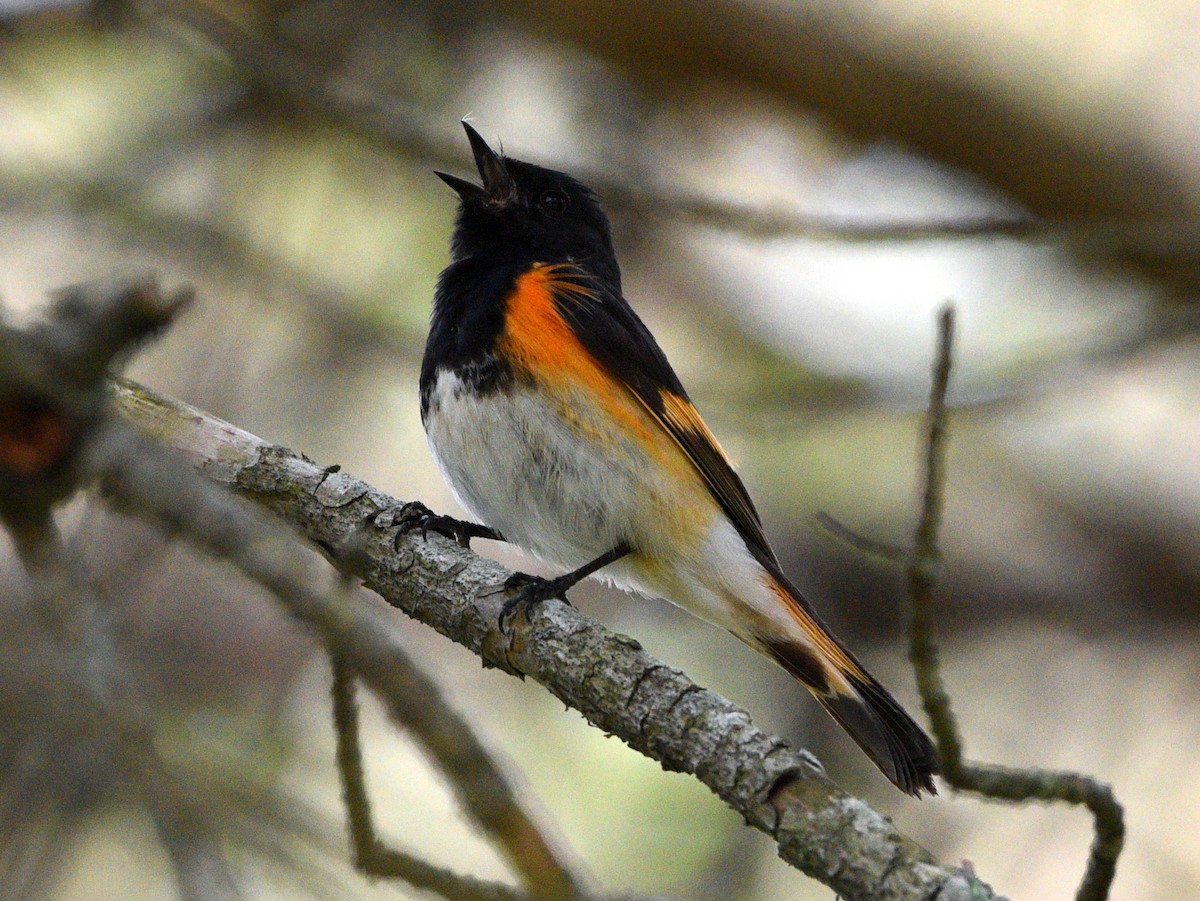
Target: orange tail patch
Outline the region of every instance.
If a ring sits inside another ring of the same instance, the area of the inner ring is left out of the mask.
[[[769,586],[795,621],[803,637],[790,638],[775,636],[758,638],[762,648],[786,670],[803,683],[884,774],[902,791],[917,796],[924,790],[936,795],[933,777],[940,769],[935,749],[926,734],[881,684],[870,675],[819,619],[800,595],[783,579],[772,574]]]

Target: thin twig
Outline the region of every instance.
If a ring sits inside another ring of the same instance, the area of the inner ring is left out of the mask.
[[[833,536],[856,550],[889,563],[894,563],[906,559],[908,553],[904,548],[880,542],[861,534],[823,510],[814,516],[816,524]]]
[[[331,657],[333,675],[332,695],[336,740],[336,757],[356,866],[368,875],[401,879],[418,888],[426,889],[453,901],[519,901],[531,897],[501,883],[487,882],[439,868],[409,854],[386,847],[375,833],[365,781],[353,671],[336,657]]]
[[[907,572],[912,613],[910,654],[921,696],[939,748],[944,778],[954,788],[1006,801],[1019,802],[1029,800],[1059,801],[1086,806],[1094,815],[1096,835],[1091,848],[1087,868],[1076,895],[1076,901],[1103,901],[1107,899],[1124,839],[1123,811],[1109,785],[1079,774],[1031,768],[1019,769],[964,761],[961,735],[940,675],[939,654],[933,627],[933,595],[940,563],[939,536],[945,480],[946,400],[951,368],[954,321],[954,308],[948,304],[939,315],[938,346],[926,428],[921,515]]]

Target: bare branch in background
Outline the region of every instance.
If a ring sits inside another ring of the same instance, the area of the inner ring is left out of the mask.
[[[896,28],[899,8],[888,5],[747,3],[739,0],[713,0],[701,16],[689,2],[666,0],[638,7],[635,28],[621,0],[564,0],[550,17],[534,0],[502,0],[491,7],[496,18],[557,46],[574,45],[645,81],[666,97],[699,83],[730,85],[783,100],[796,110],[816,114],[839,131],[863,141],[890,140],[976,175],[1042,216],[1123,219],[1162,213],[1196,217],[1200,189],[1190,157],[1171,157],[1151,129],[1131,118],[1113,98],[1095,98],[1107,115],[1084,114],[1064,100],[1050,105],[1048,90],[1019,92],[1006,80],[989,79],[987,56],[973,54],[980,37],[947,41],[948,20],[968,21],[948,10],[944,18],[917,5]],[[1174,127],[1193,128],[1185,119]],[[912,38],[928,32],[928,42]]]
[[[916,672],[918,685],[941,756],[944,779],[954,788],[1005,801],[1060,801],[1087,806],[1094,816],[1096,833],[1084,878],[1077,892],[1076,901],[1104,901],[1108,896],[1125,835],[1122,809],[1109,786],[1093,778],[1073,773],[997,766],[964,761],[962,741],[948,695],[941,680],[938,649],[934,636],[933,596],[940,557],[938,534],[942,514],[945,479],[944,464],[946,436],[946,395],[950,377],[954,319],[954,307],[947,305],[939,316],[939,340],[927,422],[921,515],[907,572],[912,614],[910,657]]]
[[[22,808],[32,800],[50,817],[47,787],[53,785],[65,806],[76,805],[80,797],[111,794],[126,786],[137,790],[158,828],[173,864],[184,899],[239,899],[221,849],[198,804],[164,766],[154,747],[151,712],[136,673],[118,649],[111,603],[91,581],[78,559],[64,547],[51,508],[87,479],[87,459],[106,414],[105,375],[109,366],[124,358],[137,343],[165,327],[192,299],[187,290],[167,295],[150,283],[71,288],[57,296],[45,321],[24,331],[0,324],[0,521],[8,530],[34,590],[33,609],[7,611],[1,656],[6,664],[3,706],[13,742],[3,750],[4,832],[15,828],[15,819],[31,814]],[[17,854],[5,854],[0,871],[6,891],[23,898],[44,876],[38,863],[25,855],[37,849],[17,847]]]
[[[394,107],[374,97],[332,89],[305,60],[290,49],[239,24],[213,6],[171,0],[146,4],[148,19],[163,15],[199,32],[229,57],[242,78],[262,87],[284,105],[320,121],[327,121],[392,153],[422,159],[443,168],[462,164],[462,153],[457,134],[445,128],[425,126],[420,111]],[[963,217],[914,223],[851,222],[828,216],[807,216],[793,211],[761,209],[672,190],[659,185],[613,177],[609,172],[579,170],[574,173],[599,191],[609,205],[637,214],[673,218],[762,238],[797,237],[833,241],[870,242],[915,241],[987,237],[1042,237],[1051,227],[1021,215]]]
[[[572,167],[572,172],[600,192],[608,205],[636,216],[675,219],[759,238],[796,238],[847,243],[885,243],[988,238],[1011,238],[1066,245],[1082,255],[1102,258],[1157,256],[1195,257],[1200,239],[1200,220],[1193,211],[1174,207],[1119,216],[1109,211],[1090,212],[1073,208],[1074,198],[1066,210],[1047,209],[1045,217],[1013,213],[892,222],[855,221],[835,216],[805,214],[792,210],[755,207],[679,190],[633,177]],[[145,4],[143,15],[150,24],[168,22],[197,31],[227,56],[242,78],[268,92],[277,103],[318,120],[328,122],[391,153],[423,160],[442,168],[462,164],[457,132],[424,124],[428,114],[371,96],[340,90],[330,85],[298,52],[240,23],[212,6],[180,0],[157,0]],[[573,39],[578,21],[589,21],[585,2],[560,24]],[[619,61],[627,51],[642,52],[631,45],[624,39],[607,45],[605,55]],[[1039,187],[1062,184],[1062,174],[1076,172],[1055,159],[1055,177],[1037,183]],[[527,25],[525,3],[514,2],[509,10]],[[659,11],[663,22],[682,12],[667,5]],[[1124,175],[1144,180],[1145,170],[1136,167]],[[1147,191],[1133,191],[1129,203],[1141,203]],[[939,123],[936,137],[958,131]],[[985,146],[988,160],[995,154],[991,141]],[[877,66],[858,60],[861,67],[874,71]],[[1040,155],[1031,161],[1042,166],[1046,158]],[[1118,168],[1124,163],[1114,158],[1110,164]],[[742,8],[732,15],[752,15]],[[790,83],[781,87],[786,91],[798,87]],[[989,179],[1003,173],[988,170]],[[542,160],[562,167],[561,161]]]
[[[356,866],[369,875],[403,880],[419,888],[425,888],[453,901],[518,901],[529,896],[497,883],[487,883],[433,866],[407,853],[387,848],[375,833],[366,786],[359,732],[358,708],[354,690],[354,673],[334,657],[332,661],[333,678],[332,695],[337,746],[337,761]],[[572,886],[563,884],[561,897],[570,897],[575,893]]]

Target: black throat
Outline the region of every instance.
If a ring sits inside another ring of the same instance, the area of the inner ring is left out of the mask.
[[[494,354],[496,342],[503,332],[506,300],[515,288],[517,278],[532,264],[524,260],[499,261],[475,256],[456,260],[441,273],[435,294],[430,330],[425,349],[420,378],[421,412],[423,421],[427,417],[435,380],[439,370],[449,370],[459,377],[465,389],[483,395],[505,389],[512,381],[512,369]]]

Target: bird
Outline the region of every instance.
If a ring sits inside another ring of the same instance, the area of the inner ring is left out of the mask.
[[[646,596],[662,598],[727,631],[771,659],[803,684],[893,784],[907,794],[936,793],[937,753],[924,731],[832,632],[782,570],[748,490],[691,400],[655,338],[624,297],[609,221],[592,189],[565,173],[497,153],[465,119],[463,123],[481,184],[440,171],[434,173],[459,196],[448,265],[438,278],[419,383],[421,416],[433,458],[454,496],[475,522],[436,515],[420,504],[407,525],[446,534],[467,545],[472,538],[503,539],[565,573],[551,580],[521,575],[500,619],[519,603],[534,604],[558,596],[589,575]]]

